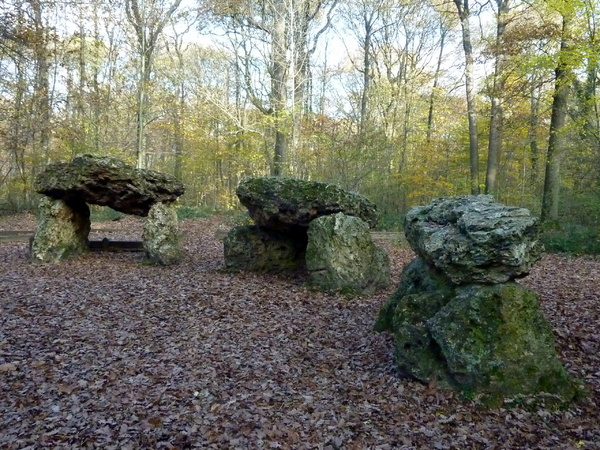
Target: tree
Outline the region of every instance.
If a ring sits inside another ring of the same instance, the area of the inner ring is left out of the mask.
[[[503,128],[503,110],[504,72],[503,38],[506,30],[508,20],[508,16],[511,7],[510,0],[496,0],[497,9],[496,26],[496,33],[494,45],[494,71],[490,96],[491,98],[490,125],[485,190],[485,194],[495,194],[497,190],[497,179],[502,142]]]
[[[572,29],[575,16],[575,10],[568,0],[564,0],[559,6],[558,12],[561,19],[561,30],[560,47],[557,65],[555,69],[555,81],[551,114],[550,128],[542,202],[541,217],[542,222],[558,222],[560,185],[560,174],[561,164],[566,148],[566,139],[565,128],[568,111],[568,101],[574,77],[574,68],[573,53],[574,47]]]
[[[153,60],[158,40],[165,26],[181,4],[182,0],[175,0],[168,6],[161,0],[127,0],[125,3],[128,20],[135,30],[137,41],[139,57],[138,92],[137,121],[136,156],[138,168],[145,168],[147,164],[147,157],[145,149],[144,132],[146,120],[148,88],[152,71]]]
[[[232,2],[224,4],[216,1],[213,7],[213,14],[222,20],[228,31],[237,56],[237,67],[241,70],[245,92],[251,104],[267,118],[272,130],[274,147],[271,169],[272,175],[278,176],[289,172],[289,145],[297,143],[293,133],[298,132],[303,106],[306,100],[310,56],[314,49],[317,41],[325,28],[329,26],[331,14],[338,0],[260,0],[242,3]],[[328,7],[324,26],[317,30],[313,29],[318,22],[319,12]]]
[[[470,182],[471,192],[474,195],[479,194],[479,163],[478,140],[478,130],[476,116],[474,74],[474,60],[469,21],[470,17],[470,13],[469,0],[453,0],[457,9],[462,31],[462,43],[465,56],[465,80],[469,137]]]

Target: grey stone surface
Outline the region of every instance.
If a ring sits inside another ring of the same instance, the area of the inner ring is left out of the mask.
[[[534,217],[525,208],[509,207],[494,201],[491,196],[464,196],[438,199],[425,206],[412,208],[407,214],[405,220],[405,233],[408,241],[415,252],[430,265],[435,267],[446,275],[456,284],[481,283],[500,283],[527,275],[533,266],[540,258],[544,249],[539,240],[538,219]]]
[[[73,200],[67,201],[42,197],[39,203],[39,213],[38,222],[34,238],[31,244],[30,257],[35,262],[57,262],[88,250],[87,244],[90,227],[90,210],[85,202]]]
[[[146,216],[153,204],[173,202],[184,193],[184,187],[182,183],[171,175],[148,170],[138,169],[116,158],[105,156],[83,155],[77,156],[67,163],[57,163],[49,165],[35,180],[35,187],[37,192],[56,199],[77,199],[87,203],[110,207],[115,210],[128,214]]]
[[[155,203],[150,209],[143,230],[143,244],[146,262],[154,264],[166,266],[178,263],[182,258],[183,254],[180,242],[177,213],[172,203]]]
[[[390,284],[389,259],[386,253],[375,245],[371,237],[368,224],[359,218],[341,213],[323,216],[313,220],[310,224],[308,231],[308,240],[306,252],[306,265],[313,283],[323,289],[328,290],[362,294],[369,294]]]
[[[321,216],[333,214],[340,212],[359,217],[372,227],[376,225],[377,219],[376,206],[365,197],[346,191],[335,185],[318,182],[287,178],[269,177],[262,178],[251,178],[239,184],[236,192],[240,201],[248,210],[255,223],[264,228],[278,230],[284,232],[291,231],[297,232],[299,228],[306,230],[311,221]]]
[[[266,230],[256,226],[239,226],[231,229],[224,239],[224,256],[226,268],[232,270],[278,273],[304,267],[304,254],[306,242],[303,238],[294,239],[294,237],[271,230]]]

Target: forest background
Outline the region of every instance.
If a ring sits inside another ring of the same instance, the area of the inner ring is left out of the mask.
[[[598,95],[600,1],[594,0],[196,0],[125,0],[24,1],[4,0],[0,5],[0,211],[13,212],[33,209],[37,200],[32,181],[47,164],[85,153],[115,156],[141,167],[173,174],[185,183],[186,193],[180,200],[182,214],[236,210],[235,187],[246,177],[272,174],[334,183],[373,199],[382,214],[382,228],[398,228],[407,209],[440,196],[489,193],[505,204],[527,207],[543,219],[546,243],[552,250],[600,254],[600,99]]]

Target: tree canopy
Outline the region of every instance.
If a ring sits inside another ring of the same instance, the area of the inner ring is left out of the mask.
[[[450,2],[368,0],[253,0],[244,2],[140,0],[118,3],[102,0],[81,3],[7,0],[0,9],[0,209],[27,209],[35,203],[33,181],[48,163],[87,153],[115,156],[151,169],[176,174],[188,187],[183,204],[220,209],[236,206],[235,188],[246,176],[280,175],[335,183],[373,199],[385,214],[400,214],[435,197],[486,191],[502,202],[524,206],[547,219],[596,223],[600,215],[600,112],[597,89],[599,68],[597,27],[600,5],[595,0],[533,2],[457,0]]]

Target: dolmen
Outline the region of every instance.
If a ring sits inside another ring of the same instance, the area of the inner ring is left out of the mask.
[[[321,289],[352,294],[369,294],[390,284],[389,259],[386,253],[373,243],[369,230],[377,224],[377,207],[366,198],[331,184],[290,178],[262,177],[247,179],[238,186],[236,193],[240,201],[248,210],[254,224],[249,226],[239,226],[232,229],[224,239],[225,266],[230,270],[251,271],[279,273],[307,269],[312,283]]]
[[[75,156],[70,162],[50,164],[35,180],[35,190],[42,195],[39,205],[39,215],[37,229],[31,245],[31,259],[35,262],[57,262],[89,250],[90,214],[89,204],[107,206],[117,211],[147,218],[144,227],[142,239],[146,262],[161,265],[169,265],[178,262],[181,257],[177,217],[174,203],[184,192],[184,185],[171,175],[143,169],[137,169],[115,157],[87,155]]]
[[[420,381],[454,389],[467,398],[477,397],[494,405],[510,398],[546,394],[549,398],[565,402],[570,402],[579,391],[557,357],[552,331],[541,310],[537,295],[514,280],[528,274],[534,264],[541,258],[543,247],[539,240],[538,221],[526,209],[502,205],[489,196],[442,197],[425,206],[412,208],[405,217],[405,235],[417,256],[404,270],[397,290],[381,309],[375,327],[376,331],[391,331],[394,337],[394,356],[400,374]]]

